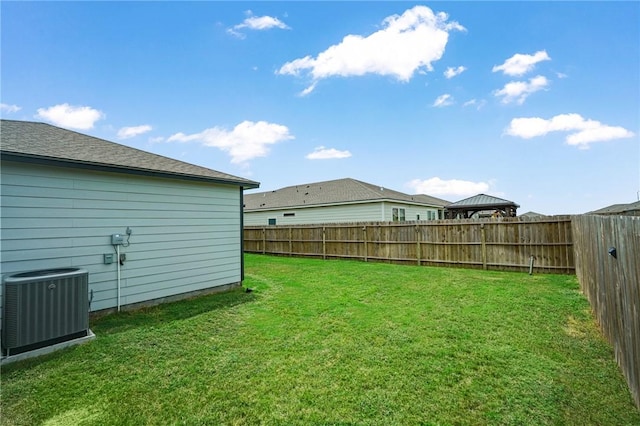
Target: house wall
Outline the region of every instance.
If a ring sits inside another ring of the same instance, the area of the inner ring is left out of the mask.
[[[405,208],[405,221],[426,220],[433,220],[438,219],[438,209],[424,206],[386,202],[384,205],[384,221],[393,221],[393,208]],[[429,217],[429,213],[431,213],[431,218]]]
[[[417,220],[417,215],[420,215],[420,220],[427,220],[430,212],[437,220],[438,214],[436,208],[391,202],[369,202],[330,206],[324,206],[297,208],[279,210],[244,212],[244,225],[269,225],[269,219],[276,219],[276,225],[282,225],[324,223],[339,223],[381,221],[392,221],[392,208],[405,208],[405,221]]]
[[[121,306],[241,282],[241,218],[239,213],[241,189],[234,185],[223,185],[55,167],[3,162],[1,172],[1,231],[0,272],[4,275],[22,271],[63,267],[80,267],[89,270],[89,290],[93,290],[92,311],[117,307],[117,263],[104,264],[103,254],[116,254],[110,236],[115,233],[125,234],[127,226],[132,229],[129,246],[120,248],[127,260],[121,268]]]

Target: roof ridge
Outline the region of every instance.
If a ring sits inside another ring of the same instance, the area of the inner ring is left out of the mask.
[[[271,190],[265,191],[260,191],[262,192],[266,192],[283,191],[288,189],[295,188],[304,187],[314,185],[314,186],[319,185],[347,180],[352,179],[350,178],[342,178],[338,179],[333,179],[317,182],[310,182],[298,184],[290,185],[283,187]],[[258,193],[252,193],[253,194],[251,195],[256,194]]]
[[[348,178],[369,192],[375,195],[375,196],[379,197],[381,195],[372,187],[378,187],[382,190],[384,190],[384,187],[380,186],[378,186],[355,179],[351,178]]]

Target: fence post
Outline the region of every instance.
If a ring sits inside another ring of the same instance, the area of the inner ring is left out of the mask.
[[[487,268],[487,260],[486,241],[485,224],[483,223],[479,226],[481,226],[481,243],[482,259],[483,269],[486,270]]]
[[[420,225],[416,225],[415,229],[416,231],[416,245],[417,243],[416,251],[417,263],[419,267],[421,264],[421,238]]]
[[[363,227],[363,231],[364,251],[364,261],[367,262],[368,260],[368,253],[367,234],[367,229],[366,225],[364,226]]]
[[[263,226],[262,231],[262,254],[265,254],[266,252],[266,230]]]
[[[324,225],[322,228],[322,250],[323,260],[326,260],[326,228]]]
[[[289,227],[289,256],[292,256],[292,229],[293,228]]]

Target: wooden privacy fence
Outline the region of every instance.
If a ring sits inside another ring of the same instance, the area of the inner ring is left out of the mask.
[[[575,241],[576,272],[582,291],[588,299],[605,337],[613,347],[616,359],[626,379],[636,404],[640,409],[640,217],[621,216],[607,217],[590,215],[574,217],[572,229]]]
[[[256,253],[327,258],[344,258],[423,265],[450,266],[489,269],[573,274],[575,270],[570,216],[552,216],[532,219],[509,218],[474,220],[448,220],[413,222],[380,222],[308,225],[248,226],[244,227],[244,251]]]

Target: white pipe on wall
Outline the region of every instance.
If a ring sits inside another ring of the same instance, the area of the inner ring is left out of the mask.
[[[116,260],[117,266],[117,311],[120,312],[120,300],[121,284],[120,251],[120,245],[116,245],[116,252],[117,256]]]

